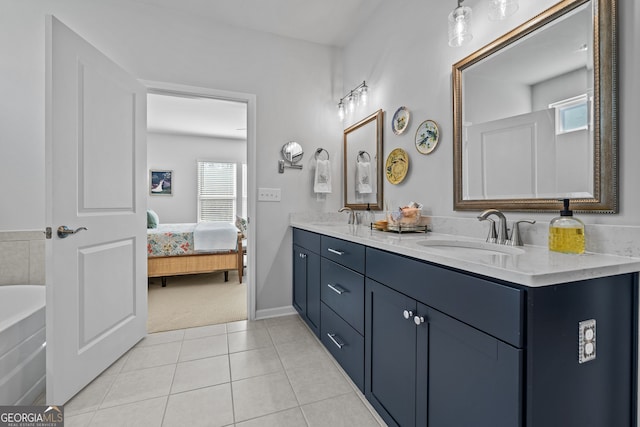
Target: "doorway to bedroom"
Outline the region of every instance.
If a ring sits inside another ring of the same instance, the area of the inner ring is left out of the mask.
[[[148,318],[147,329],[149,333],[231,322],[248,319],[250,270],[247,263],[249,201],[248,195],[248,105],[246,101],[191,91],[151,89],[147,96],[147,122],[148,208],[151,213],[149,226],[158,225],[155,229],[148,228],[149,277],[148,291]]]

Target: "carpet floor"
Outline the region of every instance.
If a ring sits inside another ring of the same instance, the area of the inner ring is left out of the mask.
[[[230,322],[247,319],[247,304],[246,283],[239,284],[237,272],[229,272],[229,282],[224,282],[224,272],[168,277],[166,288],[161,288],[161,278],[153,278],[149,280],[148,291],[148,314],[147,331],[150,333]]]

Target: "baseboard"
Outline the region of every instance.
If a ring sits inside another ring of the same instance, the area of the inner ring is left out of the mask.
[[[293,306],[286,306],[282,307],[272,308],[270,309],[256,310],[256,320],[258,320],[277,317],[295,314],[297,313]]]

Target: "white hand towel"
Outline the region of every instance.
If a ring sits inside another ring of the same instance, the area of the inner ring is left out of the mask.
[[[370,162],[365,162],[361,161],[357,163],[357,191],[361,194],[367,194],[372,193],[371,176],[371,167]]]
[[[331,168],[329,160],[317,159],[316,164],[315,176],[314,183],[314,193],[331,193]]]

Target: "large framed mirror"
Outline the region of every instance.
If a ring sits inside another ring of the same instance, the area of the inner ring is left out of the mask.
[[[344,130],[343,138],[344,144],[344,205],[355,210],[363,210],[368,208],[372,210],[383,210],[383,187],[382,183],[383,169],[382,161],[383,149],[383,111],[379,110]]]
[[[540,211],[559,210],[559,198],[571,198],[573,210],[603,213],[618,213],[616,45],[616,0],[564,0],[452,66],[454,137],[454,210],[481,210],[489,208],[517,211]]]

